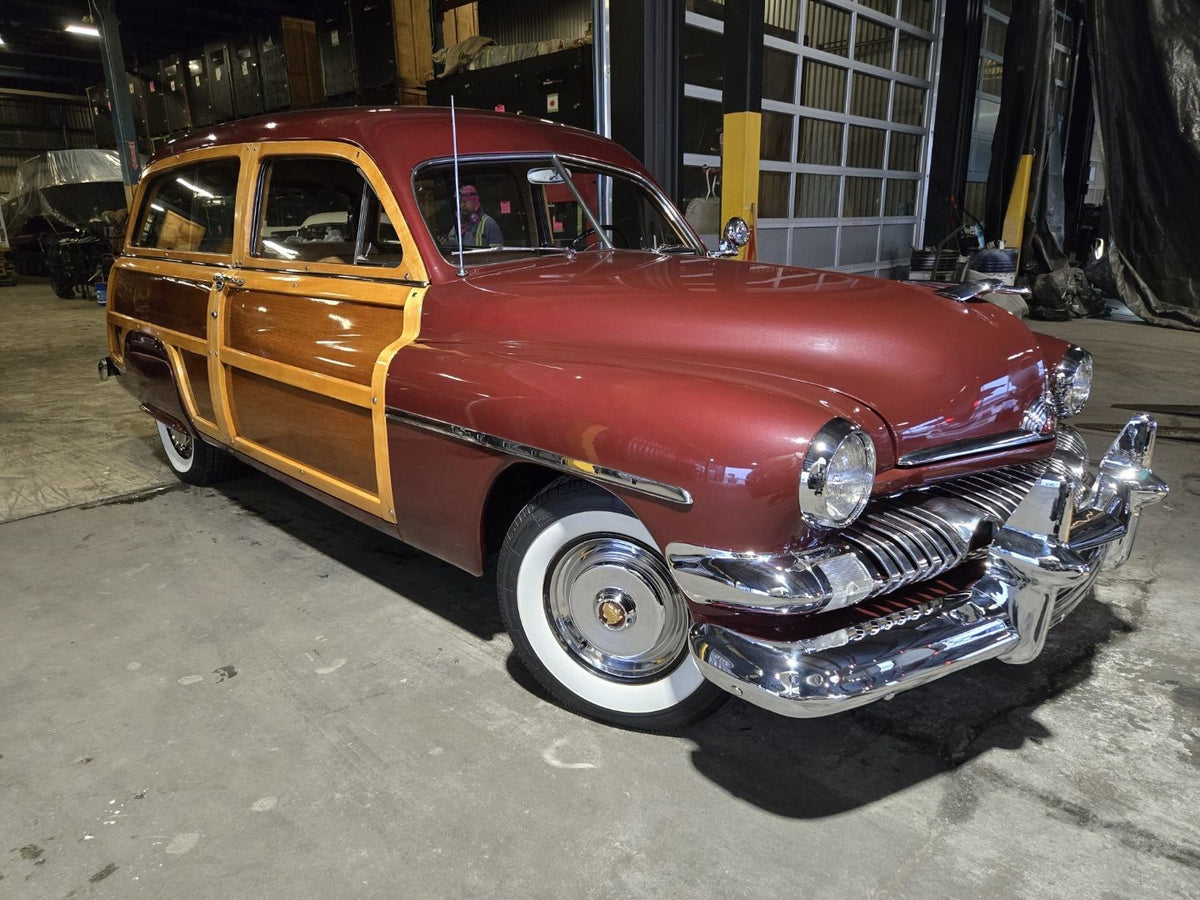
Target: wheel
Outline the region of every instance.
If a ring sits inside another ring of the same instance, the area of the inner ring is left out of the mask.
[[[509,530],[501,550],[497,577],[501,614],[520,659],[544,688],[565,707],[599,721],[646,731],[671,730],[698,720],[714,711],[728,696],[703,677],[687,650],[688,610],[649,532],[618,499],[584,482],[559,481],[546,488],[523,509]]]
[[[228,478],[236,469],[236,461],[226,453],[196,438],[192,434],[157,421],[158,434],[169,465],[177,476],[183,481],[195,485],[209,485]]]
[[[62,299],[73,299],[75,296],[75,286],[68,276],[57,275],[51,278],[51,286],[56,296]]]

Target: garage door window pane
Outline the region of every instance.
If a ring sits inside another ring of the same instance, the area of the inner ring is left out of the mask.
[[[845,107],[845,95],[847,70],[812,60],[806,60],[804,64],[801,104],[807,106],[835,112],[843,112]]]
[[[926,93],[925,89],[897,83],[895,87],[892,121],[902,124],[923,125]]]
[[[853,115],[884,120],[887,118],[888,95],[890,82],[884,79],[858,73],[854,73],[850,111]]]
[[[805,118],[800,118],[798,162],[815,165],[841,165],[843,125],[835,122]]]
[[[681,121],[681,143],[683,152],[710,155],[720,153],[720,134],[722,127],[722,107],[718,104],[685,96],[683,103]]]
[[[792,117],[785,114],[768,111],[762,112],[761,151],[762,158],[777,161],[790,162],[792,145]]]
[[[980,63],[981,68],[980,85],[980,91],[999,97],[1001,93],[1001,89],[1003,74],[1003,63],[987,58],[981,58]]]
[[[794,101],[795,78],[797,57],[793,54],[783,52],[765,47],[763,61],[763,98],[790,103]]]
[[[932,30],[932,0],[902,0],[900,14],[902,20],[926,30]]]
[[[870,9],[890,15],[895,15],[896,9],[896,0],[858,0],[862,5]]]
[[[804,173],[797,175],[796,206],[796,218],[831,218],[837,216],[838,191],[838,176],[828,175],[818,175]]]
[[[860,16],[856,31],[854,56],[856,60],[882,68],[891,68],[894,37],[894,29]]]
[[[848,217],[870,217],[879,215],[880,203],[882,192],[882,179],[876,178],[854,177],[846,177],[845,196],[842,215]]]
[[[851,125],[849,131],[846,163],[847,167],[879,169],[883,167],[886,132],[880,129]]]
[[[921,139],[919,135],[897,132],[893,132],[891,138],[888,169],[904,171],[918,171],[918,156]]]
[[[759,209],[758,213],[761,218],[788,218],[790,213],[789,206],[789,198],[790,178],[787,173],[769,172],[760,173],[759,189]]]
[[[850,32],[850,13],[819,2],[810,2],[806,8],[804,44],[809,47],[829,53],[845,56],[849,56]]]
[[[724,51],[723,36],[715,32],[686,25],[683,31],[683,78],[686,83],[717,89],[722,89],[724,66]]]
[[[1003,57],[1007,30],[1007,26],[996,18],[986,17],[986,28],[984,44],[984,49],[999,56]]]
[[[888,179],[885,215],[890,216],[908,216],[915,215],[916,209],[916,194],[917,182],[912,180],[906,180]]]
[[[900,35],[896,66],[897,71],[922,79],[928,78],[929,42],[906,32]]]
[[[171,170],[155,177],[148,187],[142,220],[136,231],[133,242],[136,246],[186,252],[228,254],[232,252],[234,205],[240,164],[237,159],[223,159]]]

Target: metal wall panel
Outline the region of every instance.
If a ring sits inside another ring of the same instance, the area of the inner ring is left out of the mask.
[[[504,0],[478,0],[479,34],[492,38],[498,44],[503,45],[582,37],[587,33],[592,17],[592,0],[523,0],[519,4]]]

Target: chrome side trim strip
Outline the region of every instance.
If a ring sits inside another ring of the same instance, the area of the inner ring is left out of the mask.
[[[539,463],[565,473],[578,476],[684,506],[691,506],[693,501],[689,492],[683,488],[574,458],[461,426],[387,406],[386,417],[390,421]]]
[[[914,467],[972,455],[987,453],[1052,440],[1053,436],[1044,435],[1021,430],[986,437],[961,440],[904,454],[898,461],[897,465],[901,467]]]

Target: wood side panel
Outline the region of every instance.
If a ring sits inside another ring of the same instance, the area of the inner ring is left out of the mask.
[[[201,339],[206,338],[208,304],[210,285],[206,282],[185,280],[156,273],[123,269],[113,285],[116,289],[108,302],[111,311]]]
[[[208,364],[207,357],[186,351],[181,350],[180,355],[185,367],[195,409],[197,415],[211,422],[215,422],[215,417],[208,375]]]
[[[238,436],[303,463],[372,494],[378,493],[371,412],[239,370],[229,372],[233,402],[232,414]]]
[[[232,292],[227,300],[228,330],[227,346],[251,355],[359,384],[370,385],[374,365],[381,352],[404,332],[403,309],[246,289]]]

